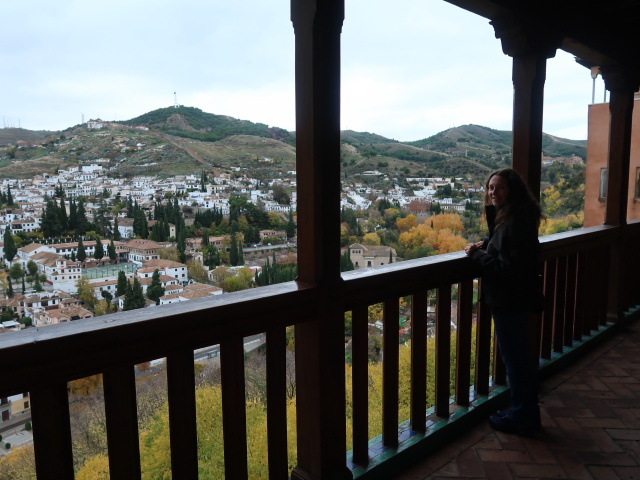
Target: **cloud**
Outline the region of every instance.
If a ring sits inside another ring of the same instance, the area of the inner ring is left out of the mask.
[[[0,81],[3,94],[0,114],[11,122],[31,129],[63,129],[79,123],[83,112],[86,118],[127,119],[173,104],[173,92],[177,90],[179,103],[216,113],[295,130],[294,87],[294,36],[288,2],[247,0],[227,1],[114,0],[108,3],[89,3],[73,0],[52,3],[44,0],[30,0],[28,12],[16,2],[0,2],[0,17],[8,19],[0,30],[0,42],[11,47],[0,50],[0,62],[9,67]],[[498,129],[510,129],[512,101],[511,59],[502,53],[500,44],[487,20],[440,0],[348,0],[341,38],[342,128],[373,132],[401,140],[418,140],[453,126],[474,123]],[[571,56],[561,52],[549,62],[545,95],[545,131],[561,136],[586,135],[586,107],[591,98],[591,81],[587,70],[576,65]]]

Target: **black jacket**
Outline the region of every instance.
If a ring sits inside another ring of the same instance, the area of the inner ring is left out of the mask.
[[[540,313],[544,305],[544,299],[540,274],[540,247],[537,230],[538,222],[530,216],[515,211],[511,218],[495,229],[496,208],[492,206],[486,206],[486,215],[489,228],[489,235],[480,249],[474,250],[470,255],[471,260],[478,269],[478,273],[482,278],[481,299],[490,306],[513,310],[522,310]]]

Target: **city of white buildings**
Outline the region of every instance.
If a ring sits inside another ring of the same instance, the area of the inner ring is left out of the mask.
[[[30,179],[5,179],[0,182],[0,191],[13,194],[14,207],[0,210],[0,233],[8,227],[12,234],[35,232],[39,230],[47,199],[54,198],[57,190],[63,189],[67,198],[86,197],[86,213],[90,223],[99,206],[97,198],[108,200],[130,199],[143,209],[149,217],[158,199],[177,199],[178,205],[195,211],[216,208],[224,215],[229,215],[229,199],[232,194],[242,194],[266,211],[285,215],[296,210],[295,171],[287,172],[288,178],[273,180],[267,188],[259,188],[259,181],[249,177],[250,172],[239,169],[233,174],[220,174],[208,180],[203,190],[200,174],[186,175],[164,179],[156,177],[139,176],[127,179],[108,176],[109,170],[107,159],[98,159],[89,164],[60,169],[55,173],[38,175]],[[117,220],[121,241],[113,241],[117,254],[116,262],[93,260],[96,240],[84,239],[83,244],[88,259],[82,264],[76,260],[78,246],[76,242],[61,243],[61,239],[38,239],[19,248],[15,258],[4,260],[8,267],[18,262],[25,271],[30,260],[36,263],[39,275],[46,278],[44,291],[16,295],[12,298],[0,299],[0,312],[11,308],[18,318],[29,316],[37,327],[92,316],[73,296],[76,292],[76,281],[85,275],[99,300],[106,291],[114,297],[118,273],[122,269],[130,280],[137,276],[145,292],[154,270],[158,269],[165,294],[160,300],[160,305],[223,293],[220,288],[196,283],[189,276],[186,265],[159,259],[158,250],[171,244],[133,238],[133,219],[127,218],[123,208],[111,221]],[[383,198],[417,212],[428,210],[431,203],[437,201],[443,211],[460,211],[465,209],[467,200],[457,201],[439,195],[439,188],[447,186],[473,194],[482,188],[458,178],[407,178],[410,188],[400,186],[396,179],[376,171],[363,173],[359,180],[342,185],[341,205],[356,210],[367,209]],[[293,188],[288,206],[274,201],[270,187],[275,184]],[[0,324],[0,332],[20,327],[19,323],[12,321]],[[373,188],[365,177],[376,177],[385,188]],[[261,232],[261,239],[277,236],[282,232],[265,230]],[[213,244],[222,249],[222,238],[213,237]],[[4,258],[4,244],[0,242],[0,255]],[[114,299],[122,309],[123,299]],[[175,227],[171,226],[171,236],[175,236]],[[191,245],[197,244],[199,239],[191,239]],[[102,246],[106,253],[107,241]]]

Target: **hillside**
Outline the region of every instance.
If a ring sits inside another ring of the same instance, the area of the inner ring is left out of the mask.
[[[210,114],[193,107],[161,108],[121,123],[105,123],[103,128],[90,130],[83,125],[70,128],[62,132],[33,132],[22,129],[0,129],[0,177],[27,177],[72,165],[107,159],[114,176],[187,174],[207,170],[231,171],[236,168],[250,168],[256,178],[267,180],[281,177],[283,172],[295,170],[295,134],[282,129],[225,116]],[[510,164],[511,132],[494,130],[484,126],[466,125],[443,131],[431,137],[413,142],[402,143],[373,133],[348,130],[341,132],[341,162],[345,177],[371,170],[405,176],[447,176],[462,175],[483,178],[489,171]],[[575,155],[586,158],[586,141],[574,141],[543,134],[543,153],[551,157]]]
[[[295,145],[295,137],[289,132],[283,129],[249,121],[236,119],[232,117],[212,114],[193,107],[180,106],[176,108],[170,107],[158,109],[122,123],[129,126],[146,126],[175,136],[210,142],[220,140],[233,135],[247,135],[269,138]]]

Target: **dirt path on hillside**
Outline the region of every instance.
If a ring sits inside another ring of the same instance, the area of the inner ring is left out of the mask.
[[[167,134],[162,134],[162,137],[169,141],[175,146],[182,149],[187,153],[193,158],[203,165],[209,165],[209,163],[202,158],[190,148],[186,146],[183,140],[177,138]]]

